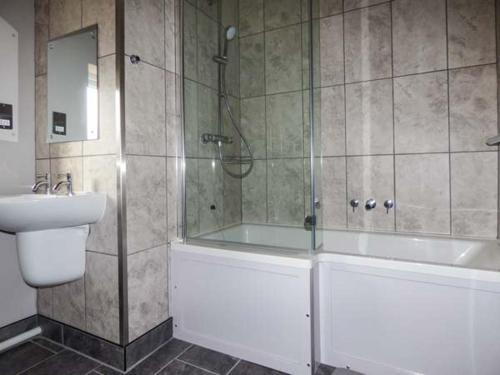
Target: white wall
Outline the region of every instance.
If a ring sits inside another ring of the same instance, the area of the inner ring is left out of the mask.
[[[19,141],[15,143],[0,141],[0,194],[27,192],[34,179],[35,162],[34,127],[34,28],[34,0],[0,0],[0,15],[19,32],[19,78]],[[25,284],[21,277],[18,264],[14,236],[6,234],[0,232],[0,327],[36,313],[36,291]]]

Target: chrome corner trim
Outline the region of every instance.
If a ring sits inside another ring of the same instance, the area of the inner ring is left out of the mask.
[[[178,222],[178,233],[185,244],[187,237],[187,204],[186,199],[187,193],[186,188],[186,167],[185,144],[185,126],[184,105],[185,99],[184,95],[185,91],[184,78],[184,1],[178,0],[177,22],[178,30],[176,41],[180,44],[177,50],[179,54],[179,58],[176,58],[176,63],[178,63],[178,74],[180,82],[179,86],[180,92],[178,95],[180,103],[179,104],[179,128],[180,132],[179,137],[179,154],[177,159],[178,169],[180,174],[179,183],[179,192],[181,204],[181,207],[178,213],[177,224]]]
[[[116,165],[117,169],[117,233],[118,255],[119,307],[119,321],[120,345],[128,345],[129,337],[128,312],[128,299],[127,232],[126,179],[125,136],[125,36],[125,7],[124,0],[116,0],[115,5],[115,73],[115,122],[118,148]]]
[[[316,215],[315,201],[316,197],[315,164],[315,134],[314,111],[314,49],[313,18],[313,0],[308,0],[309,18],[309,75],[309,99],[310,143],[310,182],[311,186],[310,203],[311,216],[315,219]],[[311,233],[311,252],[316,251],[316,235],[317,223],[315,220]]]

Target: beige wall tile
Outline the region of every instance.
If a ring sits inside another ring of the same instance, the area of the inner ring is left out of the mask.
[[[396,229],[400,232],[417,232],[437,234],[450,234],[450,197],[449,154],[422,154],[420,155],[396,155]]]
[[[49,35],[50,39],[56,38],[82,28],[82,0],[49,0],[49,10],[50,14],[49,27]]]
[[[98,46],[98,56],[105,56],[115,52],[115,0],[82,0],[82,17],[83,27],[85,27],[97,24],[98,26],[98,37],[99,41]]]
[[[342,229],[347,227],[347,202],[346,179],[346,161],[345,157],[328,157],[321,160],[321,188],[322,196],[321,209],[323,217],[323,227],[327,229]]]
[[[324,18],[320,20],[320,52],[319,56],[320,62],[320,80],[321,86],[327,86],[337,84],[344,83],[344,70],[343,17],[342,15],[335,16]]]
[[[492,238],[497,238],[498,185],[498,152],[485,152],[483,153],[460,153],[451,155],[451,199],[452,221],[452,235],[476,236]]]
[[[67,324],[74,327],[84,330],[86,329],[85,302],[85,293],[84,278],[79,279],[79,280],[64,284],[53,288],[53,319]]]
[[[264,0],[239,0],[239,20],[240,36],[242,37],[247,35],[254,34],[264,31]]]
[[[445,0],[396,0],[392,2],[394,75],[398,76],[408,74],[446,69],[446,21]]]

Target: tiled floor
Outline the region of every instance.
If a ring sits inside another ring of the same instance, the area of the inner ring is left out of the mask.
[[[126,374],[139,375],[244,375],[276,375],[284,373],[273,370],[236,358],[175,339],[171,340],[133,368]],[[4,353],[0,354],[0,375],[117,375],[122,373],[112,369],[57,344],[42,338],[36,338]],[[323,365],[317,370],[317,375],[355,375],[356,373],[341,369],[336,369]]]

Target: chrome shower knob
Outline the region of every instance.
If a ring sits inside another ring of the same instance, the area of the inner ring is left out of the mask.
[[[375,208],[376,207],[376,203],[375,199],[371,198],[367,200],[365,204],[365,209],[367,210],[371,210]]]
[[[357,208],[359,207],[359,203],[360,203],[358,199],[351,199],[350,204],[351,208],[352,207],[354,213],[356,209]]]
[[[387,214],[390,212],[388,211],[394,207],[394,203],[393,201],[389,199],[384,202],[384,207],[386,208]]]

